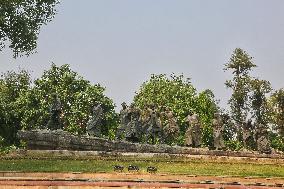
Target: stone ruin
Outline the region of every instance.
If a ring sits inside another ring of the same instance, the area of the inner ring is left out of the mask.
[[[223,137],[224,128],[224,124],[222,119],[219,113],[216,113],[215,112],[212,126],[213,130],[213,146],[214,148],[219,150],[223,150],[225,149],[225,145]]]
[[[187,120],[190,126],[187,130],[185,134],[185,145],[187,146],[194,147],[198,148],[201,147],[202,140],[201,135],[202,137],[201,124],[199,118],[197,114],[192,114],[194,115],[188,115]]]
[[[61,102],[57,94],[52,94],[52,104],[50,108],[50,117],[46,127],[51,130],[63,129],[63,125],[60,117],[61,113]]]
[[[84,151],[92,151],[101,152],[102,156],[105,153],[119,154],[120,153],[152,153],[174,155],[195,155],[204,156],[206,155],[214,157],[218,156],[222,157],[226,156],[233,157],[264,158],[284,159],[284,155],[278,154],[262,154],[251,151],[234,151],[214,150],[210,150],[203,148],[197,148],[176,146],[172,146],[164,144],[153,145],[149,144],[134,143],[122,140],[109,140],[102,138],[95,137],[84,135],[75,135],[63,130],[33,130],[29,131],[18,131],[17,135],[20,140],[25,141],[27,145],[25,148],[35,150],[59,150],[59,153],[61,150]]]
[[[103,108],[102,108],[100,103],[96,102],[95,101],[94,106],[92,112],[92,116],[89,120],[87,124],[86,131],[87,135],[91,136],[100,137],[101,137],[102,123],[103,112]]]
[[[112,142],[105,139],[101,139],[102,121],[104,111],[100,103],[95,102],[93,107],[92,114],[87,124],[86,131],[87,135],[83,136],[74,136],[63,131],[62,130],[62,123],[60,118],[61,108],[61,104],[57,95],[53,95],[53,103],[50,109],[50,118],[47,124],[47,127],[54,136],[45,140],[43,136],[47,135],[48,130],[41,131],[36,131],[37,137],[34,138],[35,132],[29,131],[19,131],[19,138],[28,142],[31,148],[34,146],[39,147],[55,149],[60,148],[84,150],[113,150],[120,149],[119,145],[123,144],[126,149],[133,152],[133,148],[138,151],[142,151],[137,148],[146,148],[150,153],[149,145],[143,144],[136,144],[143,142],[141,139],[147,139],[143,141],[152,145],[157,143],[163,145],[166,139],[171,141],[175,139],[179,136],[180,130],[173,112],[167,107],[161,108],[162,112],[159,112],[154,105],[149,105],[143,110],[136,107],[133,104],[128,107],[126,103],[122,103],[122,108],[120,112],[120,124],[116,133],[116,141]],[[249,146],[248,141],[253,138],[259,152],[269,154],[272,152],[268,138],[268,132],[264,125],[259,125],[259,126],[255,133],[250,133],[252,125],[250,121],[243,127],[243,137],[244,145]],[[186,120],[189,126],[185,133],[185,141],[184,146],[194,148],[200,148],[202,143],[202,125],[199,116],[196,114],[186,116]],[[225,150],[225,146],[223,137],[224,125],[223,121],[219,113],[215,113],[212,124],[213,132],[213,149],[220,150]],[[110,145],[103,146],[107,148],[104,149],[95,147],[92,146],[97,144],[102,145],[96,141],[104,141],[105,144],[109,143]],[[51,145],[49,148],[48,145],[42,145],[46,143]],[[64,135],[62,139],[58,138]],[[153,151],[161,151],[161,149]],[[174,147],[180,149],[180,147]],[[172,151],[167,149],[166,151]]]

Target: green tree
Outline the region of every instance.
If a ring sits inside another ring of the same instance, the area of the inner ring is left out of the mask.
[[[4,143],[7,145],[15,144],[17,142],[16,135],[17,131],[21,128],[21,119],[23,115],[22,109],[20,101],[20,96],[27,92],[30,88],[30,82],[31,84],[30,75],[26,70],[21,70],[18,72],[10,71],[1,75],[0,82],[0,136],[5,139]]]
[[[277,130],[279,131],[279,135],[281,136],[283,144],[284,142],[284,89],[282,88],[274,92],[271,96],[269,100],[272,110],[272,124],[274,124],[275,125]],[[284,147],[284,144],[283,145]]]
[[[198,114],[201,120],[203,126],[202,133],[203,133],[202,138],[204,145],[208,146],[212,146],[213,142],[213,136],[212,121],[214,118],[214,113],[218,111],[221,111],[219,107],[218,108],[217,103],[215,99],[215,96],[211,90],[208,89],[203,91],[198,94],[196,99],[194,112]]]
[[[225,66],[225,70],[231,71],[233,75],[232,79],[225,82],[226,87],[232,89],[232,95],[230,99],[229,98],[229,103],[231,111],[231,116],[235,123],[238,127],[242,126],[246,119],[249,111],[249,103],[250,81],[251,79],[249,73],[253,67],[257,67],[252,61],[252,57],[249,56],[247,52],[239,48],[236,48],[233,53],[229,61]],[[241,140],[241,128],[238,128],[238,139]]]
[[[251,112],[252,116],[255,120],[255,122],[258,126],[258,124],[262,124],[266,126],[269,122],[270,118],[270,112],[266,96],[267,93],[271,92],[272,89],[270,83],[267,81],[265,80],[253,79],[251,81],[251,87],[252,93],[250,97],[251,101]]]
[[[38,128],[45,127],[49,118],[49,111],[52,101],[52,94],[56,93],[61,101],[63,113],[62,114],[64,129],[73,133],[84,133],[85,131],[86,125],[91,115],[91,111],[95,101],[100,102],[104,110],[103,125],[104,127],[102,132],[106,136],[112,136],[117,125],[117,116],[114,110],[114,104],[112,100],[104,95],[103,93],[105,89],[101,86],[99,84],[93,85],[88,81],[79,76],[78,74],[70,69],[69,65],[65,65],[58,67],[54,64],[52,64],[51,68],[43,73],[42,77],[36,80],[35,80],[33,88],[20,97],[23,104],[24,110],[24,115],[21,123],[25,129]]]
[[[183,136],[188,126],[186,121],[186,117],[190,114],[197,113],[200,117],[203,125],[205,129],[203,130],[206,134],[204,138],[204,144],[208,145],[208,141],[209,142],[213,140],[209,138],[212,137],[212,132],[210,128],[210,124],[212,120],[216,107],[215,101],[213,100],[214,96],[211,90],[207,90],[198,94],[197,94],[196,90],[191,83],[189,78],[186,78],[182,75],[177,76],[173,74],[168,78],[165,74],[158,75],[152,75],[150,79],[142,84],[139,90],[136,94],[134,98],[134,104],[143,110],[147,105],[152,104],[156,105],[161,112],[161,107],[168,107],[173,111],[176,118],[181,131],[181,135],[179,139],[179,144],[182,144]]]
[[[1,0],[0,3],[0,51],[5,47],[6,41],[9,41],[9,48],[13,49],[14,59],[20,55],[24,54],[28,55],[34,52],[37,46],[37,41],[39,33],[41,26],[46,24],[51,21],[54,16],[56,12],[55,7],[59,2],[59,0]]]

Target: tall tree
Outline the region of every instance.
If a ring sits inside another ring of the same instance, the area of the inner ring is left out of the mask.
[[[1,0],[0,3],[0,51],[5,47],[6,41],[9,41],[9,48],[13,49],[14,57],[15,58],[22,54],[28,55],[34,52],[37,46],[37,41],[39,33],[41,26],[51,21],[54,16],[56,12],[55,7],[59,2],[59,0]]]
[[[256,125],[263,124],[261,125],[267,126],[268,123],[270,118],[270,112],[267,100],[266,94],[268,94],[272,89],[269,81],[256,79],[252,79],[251,82],[251,87],[252,93],[250,97],[251,101],[251,112],[252,116],[255,120]]]
[[[282,138],[283,143],[284,141],[284,90],[283,88],[274,92],[271,96],[270,101],[272,106],[273,112],[272,122],[276,127],[276,128],[279,132],[279,133]]]
[[[231,71],[233,75],[232,79],[225,82],[226,87],[232,89],[232,95],[229,100],[229,104],[231,109],[232,118],[238,126],[238,138],[240,139],[241,132],[241,128],[245,121],[247,117],[249,109],[249,102],[250,82],[250,77],[249,73],[252,68],[256,67],[248,53],[240,48],[236,48],[233,53],[229,61],[225,66],[225,70]]]

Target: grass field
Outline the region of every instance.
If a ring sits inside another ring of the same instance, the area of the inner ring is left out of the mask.
[[[145,173],[148,166],[154,166],[158,168],[158,173],[182,174],[197,175],[231,176],[239,176],[244,177],[248,176],[267,177],[284,177],[284,165],[278,164],[269,164],[236,163],[228,162],[223,163],[219,162],[209,162],[205,160],[198,160],[183,162],[161,161],[153,161],[149,160],[145,161],[141,160],[137,161],[131,159],[127,160],[116,160],[105,158],[106,159],[88,160],[56,159],[0,159],[0,171],[14,171],[37,172],[113,172],[113,165],[123,165],[125,168],[129,165],[136,165],[140,168],[139,172]],[[127,172],[126,168],[124,172]]]

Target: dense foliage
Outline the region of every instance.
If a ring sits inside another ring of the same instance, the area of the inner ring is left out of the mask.
[[[228,64],[225,64],[225,70],[231,71],[233,75],[231,80],[226,81],[225,85],[232,90],[232,95],[229,101],[230,111],[226,112],[218,107],[216,100],[212,91],[208,89],[198,93],[188,77],[187,79],[182,75],[177,75],[173,74],[168,77],[166,74],[152,75],[149,80],[144,82],[134,97],[133,105],[143,110],[142,117],[146,116],[149,106],[154,105],[160,116],[163,126],[167,125],[168,121],[164,114],[167,108],[171,110],[176,118],[180,133],[178,137],[174,137],[170,144],[175,144],[184,145],[185,133],[189,126],[187,119],[187,115],[197,114],[200,119],[202,127],[202,136],[203,146],[212,146],[213,140],[213,135],[212,122],[214,117],[214,113],[219,112],[223,118],[224,128],[223,135],[227,148],[237,150],[243,148],[242,135],[244,131],[244,126],[250,119],[252,122],[251,133],[255,133],[255,131],[260,124],[264,125],[268,129],[272,147],[280,150],[284,150],[284,89],[273,91],[271,87],[270,82],[250,76],[250,72],[256,65],[252,62],[252,58],[246,52],[241,49],[236,49],[233,53]],[[108,138],[114,138],[114,134],[118,124],[118,116],[114,109],[114,104],[112,100],[104,95],[104,88],[98,84],[94,85],[89,82],[70,69],[69,65],[57,66],[53,63],[51,68],[45,71],[41,77],[37,79],[32,83],[28,72],[22,69],[18,72],[10,71],[1,75],[0,80],[0,145],[18,144],[16,138],[17,130],[24,129],[46,128],[50,115],[50,108],[52,104],[52,95],[57,94],[61,102],[63,129],[73,133],[84,134],[86,131],[86,125],[91,116],[92,109],[95,102],[100,102],[104,111],[102,123],[103,126],[102,131],[103,135]]]
[[[0,82],[0,139],[2,140],[1,144],[11,144],[15,142],[16,138],[16,134],[19,129],[21,129],[21,120],[23,116],[22,108],[20,102],[21,96],[25,94],[30,88],[30,84],[31,82],[29,72],[22,70],[18,72],[10,71],[1,75]]]
[[[37,45],[37,41],[39,33],[41,26],[49,22],[54,16],[56,12],[55,7],[59,2],[58,0],[1,0],[0,3],[0,51],[5,47],[5,42],[9,40],[9,46],[13,51],[15,57],[24,54],[28,55],[34,52]]]
[[[250,71],[257,66],[252,62],[252,58],[246,52],[241,49],[237,48],[233,53],[228,64],[225,64],[225,70],[231,70],[233,74],[233,79],[225,82],[226,86],[232,90],[232,95],[229,101],[231,112],[231,117],[237,127],[236,131],[238,135],[237,140],[229,142],[232,144],[242,142],[242,128],[249,119],[253,121],[252,134],[261,125],[266,127],[270,133],[270,139],[272,147],[276,149],[283,150],[284,142],[283,138],[284,134],[283,126],[284,120],[284,94],[282,89],[275,92],[269,97],[272,90],[270,82],[262,79],[255,78],[250,75]],[[274,132],[271,126],[274,126]]]
[[[99,85],[93,85],[88,81],[79,76],[78,74],[70,69],[69,65],[64,65],[58,68],[56,65],[52,64],[51,68],[43,73],[42,77],[36,80],[35,80],[33,88],[23,95],[21,101],[23,104],[24,109],[23,118],[21,121],[21,125],[26,129],[35,128],[40,128],[45,127],[49,118],[49,111],[52,101],[52,94],[57,94],[61,102],[62,108],[62,118],[65,131],[66,130],[75,133],[84,133],[87,121],[91,115],[91,111],[95,101],[100,102],[102,105],[104,110],[103,125],[104,125],[103,132],[107,137],[110,130],[113,130],[116,125],[116,114],[114,111],[114,105],[111,99],[110,99],[103,94],[105,89]]]
[[[177,120],[181,133],[179,140],[183,140],[184,134],[188,126],[186,121],[186,117],[190,114],[197,113],[200,117],[203,126],[204,144],[209,145],[212,141],[212,137],[211,124],[213,116],[217,109],[213,93],[209,90],[204,91],[198,94],[196,90],[191,83],[189,78],[186,78],[182,75],[177,76],[173,74],[168,78],[166,75],[163,74],[159,75],[152,75],[150,79],[142,84],[139,90],[136,94],[134,98],[134,104],[143,110],[148,104],[153,104],[158,108],[160,112],[163,107],[169,107],[173,112]]]
[[[269,124],[270,118],[271,110],[269,110],[268,102],[266,95],[267,94],[272,90],[271,86],[269,82],[265,80],[253,79],[250,84],[251,84],[251,87],[252,93],[250,97],[251,101],[251,112],[252,118],[254,118],[256,125],[263,124],[261,125],[267,126],[268,122]]]
[[[250,81],[250,77],[249,73],[253,67],[257,67],[256,66],[252,61],[252,57],[249,56],[246,52],[239,48],[235,49],[230,59],[229,63],[225,64],[225,70],[231,71],[233,75],[232,79],[226,81],[225,85],[232,90],[232,95],[229,101],[229,103],[231,110],[231,116],[232,118],[239,127],[244,123],[247,117],[249,110],[249,103]]]
[[[272,111],[272,119],[271,121],[275,128],[279,133],[282,139],[283,144],[284,142],[284,90],[282,87],[282,89],[275,91],[271,96],[269,102],[270,100],[270,104]],[[284,144],[283,145],[284,147]]]
[[[85,80],[76,73],[70,69],[69,65],[65,65],[58,67],[56,65],[52,64],[51,68],[43,73],[42,77],[34,81],[33,85],[31,85],[30,76],[27,71],[22,70],[18,73],[14,72],[8,72],[1,76],[0,85],[0,136],[4,138],[5,143],[12,144],[16,142],[16,134],[18,130],[23,129],[46,128],[46,125],[49,118],[52,100],[51,96],[57,93],[62,105],[62,112],[61,116],[64,125],[64,129],[73,133],[81,134],[85,132],[86,124],[91,115],[93,104],[96,101],[101,103],[104,110],[103,124],[104,126],[102,131],[105,136],[112,137],[117,124],[117,115],[114,110],[114,102],[103,94],[105,89],[98,84],[93,86],[89,81]]]

